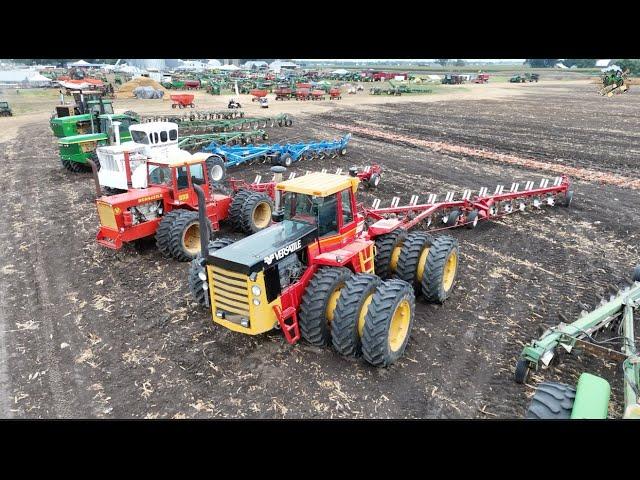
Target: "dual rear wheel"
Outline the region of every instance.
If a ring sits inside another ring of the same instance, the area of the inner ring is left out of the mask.
[[[414,316],[415,300],[411,286],[402,280],[395,279],[384,282],[376,275],[363,273],[353,274],[349,269],[329,267],[320,269],[312,279],[303,296],[299,317],[301,334],[306,341],[317,346],[325,346],[331,343],[338,353],[347,356],[362,356],[366,361],[375,366],[385,367],[391,365],[401,357],[407,345]]]

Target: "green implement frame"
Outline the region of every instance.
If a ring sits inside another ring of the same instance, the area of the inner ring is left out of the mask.
[[[268,134],[263,130],[252,130],[254,131],[226,132],[212,133],[196,135],[190,135],[182,138],[178,143],[178,147],[187,150],[195,150],[203,146],[208,145],[213,142],[220,144],[232,145],[253,143],[259,139],[264,141],[268,140]]]
[[[538,370],[542,365],[547,367],[556,353],[556,349],[561,346],[570,353],[575,347],[621,361],[624,375],[624,393],[625,409],[624,418],[640,418],[640,357],[635,345],[634,328],[634,311],[640,307],[640,267],[636,267],[633,279],[635,283],[607,301],[602,301],[601,305],[589,313],[583,312],[577,320],[569,324],[561,323],[557,326],[549,329],[538,339],[525,346],[516,365],[515,380],[519,383],[525,383],[530,369]],[[606,418],[609,395],[607,381],[589,374],[583,374],[578,383],[572,407],[571,418]],[[604,346],[593,338],[595,333],[606,328],[612,328],[619,324],[622,331],[622,351]]]

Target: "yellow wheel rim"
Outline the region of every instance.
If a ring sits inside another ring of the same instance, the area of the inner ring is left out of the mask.
[[[405,298],[398,305],[393,313],[389,329],[388,338],[389,349],[394,352],[398,351],[405,341],[408,332],[411,310],[409,303]]]
[[[333,292],[330,296],[327,304],[326,313],[326,317],[329,323],[333,321],[335,309],[341,292],[342,286],[341,286]]]
[[[429,247],[425,247],[427,248],[423,249],[420,255],[416,271],[416,279],[418,282],[421,281],[424,271],[426,264],[426,260],[429,253]]]
[[[390,268],[392,272],[395,272],[397,267],[398,260],[400,255],[402,246],[403,244],[401,243],[393,249],[390,261]]]
[[[358,329],[358,333],[359,337],[362,337],[365,323],[365,319],[368,309],[373,297],[373,293],[369,294],[363,303],[359,314],[357,327]]]
[[[253,213],[253,222],[256,227],[260,229],[267,227],[269,225],[271,218],[271,209],[270,205],[266,202],[260,202],[256,207]]]
[[[456,274],[457,270],[457,253],[454,249],[450,254],[446,261],[444,270],[443,279],[443,286],[445,291],[449,291],[451,288],[455,279]]]
[[[194,255],[200,252],[200,230],[199,223],[194,223],[188,227],[185,231],[183,235],[183,245],[185,250],[190,254]]]

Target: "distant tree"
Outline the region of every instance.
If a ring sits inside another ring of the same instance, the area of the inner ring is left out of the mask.
[[[562,63],[568,67],[571,67],[575,65],[578,68],[594,68],[596,64],[596,59],[565,59]]]
[[[462,67],[466,65],[466,62],[464,60],[460,59],[459,59],[455,61],[455,66]]]
[[[619,59],[614,61],[611,63],[621,67],[623,71],[629,69],[630,74],[636,76],[640,76],[640,59]]]
[[[558,61],[558,59],[528,59],[526,60],[525,60],[524,64],[528,64],[531,68],[549,68],[554,66]]]
[[[438,59],[435,61],[443,67],[444,67],[449,63],[450,59]]]

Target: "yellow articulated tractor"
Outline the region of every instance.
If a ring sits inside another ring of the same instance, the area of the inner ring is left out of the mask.
[[[282,182],[281,172],[276,180],[276,203],[272,226],[236,242],[226,239],[209,240],[208,229],[201,229],[201,255],[192,261],[189,276],[190,291],[198,303],[211,309],[214,322],[236,332],[254,335],[280,328],[291,345],[302,339],[315,346],[332,345],[341,355],[361,356],[372,365],[384,367],[391,365],[401,357],[409,340],[414,317],[416,294],[427,301],[442,303],[449,297],[455,283],[459,256],[457,240],[447,235],[432,236],[422,231],[407,232],[417,223],[401,216],[371,220],[375,210],[358,209],[356,195],[360,181],[354,168],[346,175],[315,172]],[[206,225],[204,208],[200,208],[201,225]]]

